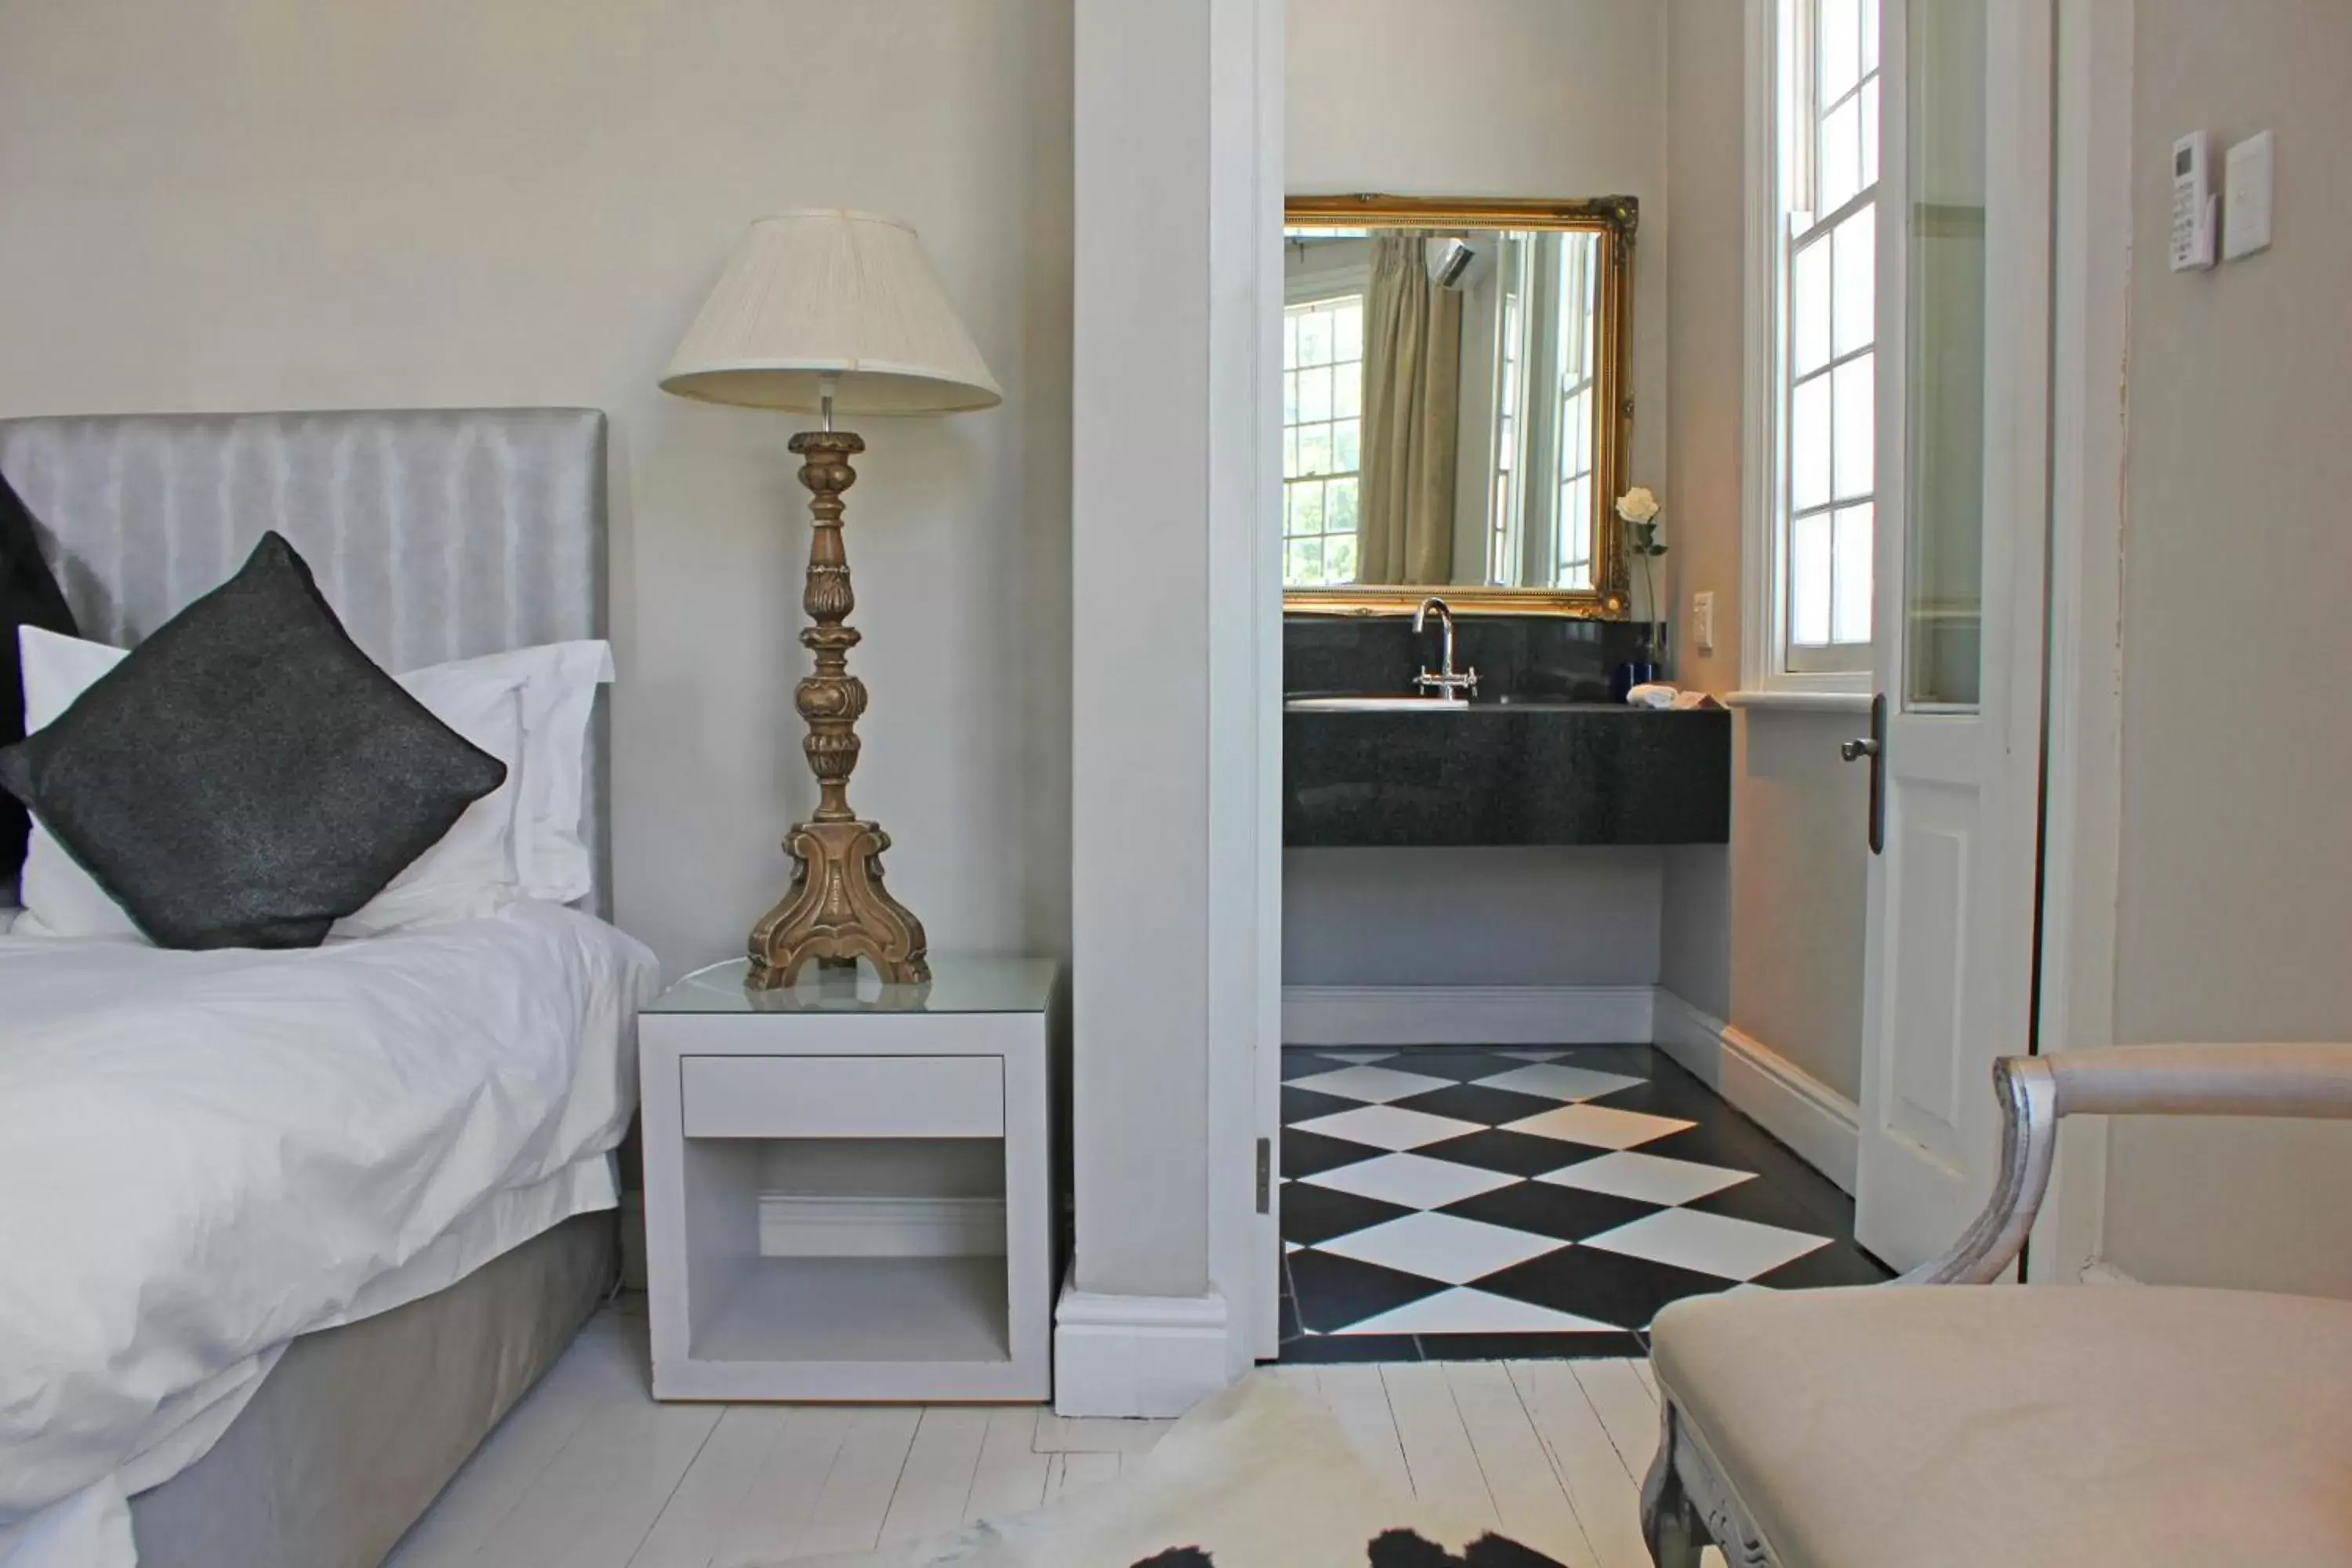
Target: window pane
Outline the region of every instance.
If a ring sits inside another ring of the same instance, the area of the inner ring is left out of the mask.
[[[1297,418],[1302,421],[1319,421],[1330,418],[1332,373],[1328,369],[1307,369],[1299,372]]]
[[[1332,356],[1331,313],[1326,310],[1318,310],[1306,312],[1300,317],[1297,363],[1307,366],[1328,363]]]
[[[1861,77],[1862,24],[1859,0],[1821,0],[1818,11],[1819,71],[1818,101],[1825,106],[1846,95]]]
[[[1291,547],[1297,552],[1300,566],[1301,581],[1312,584],[1319,584],[1325,581],[1324,571],[1324,547],[1320,539],[1310,539],[1298,542]]]
[[[1308,575],[1307,567],[1306,544],[1302,542],[1293,542],[1286,544],[1284,579],[1286,585],[1302,586],[1314,585],[1318,580]]]
[[[1348,363],[1333,370],[1332,398],[1332,411],[1335,417],[1354,418],[1360,414],[1363,375],[1361,363]]]
[[[1583,587],[1589,575],[1590,539],[1591,522],[1592,480],[1589,475],[1571,481],[1562,489],[1559,567],[1552,585],[1561,588]]]
[[[1286,369],[1295,368],[1297,363],[1298,333],[1298,322],[1301,310],[1286,310],[1284,324],[1283,363]]]
[[[1334,358],[1340,361],[1360,360],[1362,356],[1362,308],[1360,297],[1350,299],[1332,310]]]
[[[1814,240],[1796,254],[1791,282],[1791,353],[1795,374],[1802,375],[1819,368],[1831,357],[1832,275],[1830,245],[1825,238]]]
[[[1834,383],[1833,493],[1841,499],[1866,495],[1874,489],[1875,413],[1874,353],[1842,364],[1831,376]]]
[[[1860,95],[1861,111],[1861,184],[1865,187],[1877,184],[1880,174],[1880,89],[1878,80],[1874,78],[1865,84]]]
[[[1880,0],[1860,0],[1860,25],[1863,70],[1866,74],[1876,69],[1879,63]]]
[[[1339,472],[1355,472],[1360,468],[1360,421],[1350,418],[1333,424],[1333,468]]]
[[[1286,479],[1298,478],[1300,471],[1298,466],[1298,443],[1297,428],[1286,428],[1284,436],[1284,476]]]
[[[1290,531],[1298,534],[1309,534],[1321,531],[1324,508],[1323,488],[1318,484],[1306,483],[1294,488],[1291,494],[1294,504],[1291,509]]]
[[[1589,468],[1586,457],[1590,421],[1587,392],[1579,391],[1565,395],[1560,406],[1559,438],[1559,470],[1563,482]]]
[[[1341,584],[1353,583],[1356,578],[1357,541],[1351,532],[1345,536],[1328,536],[1324,545],[1326,581]]]
[[[1332,472],[1331,427],[1327,423],[1302,426],[1297,431],[1298,473],[1303,475]]]
[[[1831,376],[1823,375],[1800,385],[1793,398],[1790,437],[1790,510],[1804,510],[1829,501],[1831,489]]]
[[[1819,210],[1826,215],[1850,199],[1860,190],[1860,110],[1858,100],[1849,99],[1823,120],[1819,139]]]
[[[1834,517],[1831,641],[1843,644],[1866,643],[1872,638],[1874,507],[1866,503],[1839,510]]]
[[[1354,478],[1331,480],[1326,487],[1325,526],[1327,533],[1347,535],[1351,542],[1357,527],[1358,483]]]
[[[1830,642],[1832,557],[1832,520],[1827,512],[1796,518],[1791,524],[1790,574],[1790,641],[1795,645],[1819,647]]]
[[[1833,236],[1834,261],[1832,271],[1832,353],[1842,356],[1869,344],[1874,337],[1875,265],[1874,246],[1876,218],[1874,203],[1864,206],[1839,225]]]

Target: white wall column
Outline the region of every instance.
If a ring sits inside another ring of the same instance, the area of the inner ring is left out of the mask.
[[[1260,1036],[1271,1032],[1279,889],[1268,874],[1267,749],[1280,735],[1264,718],[1278,689],[1279,595],[1265,536],[1271,517],[1262,430],[1273,379],[1265,310],[1279,223],[1279,0],[1216,0],[1167,6],[1076,0],[1073,502],[1073,1079],[1077,1255],[1056,1318],[1056,1405],[1066,1415],[1175,1415],[1248,1365],[1260,1260],[1252,1179]]]

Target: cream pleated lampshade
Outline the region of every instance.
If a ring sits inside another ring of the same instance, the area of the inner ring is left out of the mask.
[[[934,414],[990,407],[1003,401],[1002,392],[946,297],[911,227],[892,218],[838,209],[809,209],[755,220],[673,357],[660,384],[668,392],[713,403],[804,412],[817,411],[825,378],[835,378],[835,410],[841,416]]]

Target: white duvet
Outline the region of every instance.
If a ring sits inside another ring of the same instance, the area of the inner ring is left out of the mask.
[[[635,1015],[658,987],[653,955],[612,927],[566,908],[525,902],[488,919],[294,952],[178,952],[116,942],[0,937],[0,1563],[10,1568],[116,1568],[130,1558],[124,1493],[156,1484],[202,1454],[292,1338],[427,1294],[572,1213],[613,1203],[608,1159],[635,1106]]]

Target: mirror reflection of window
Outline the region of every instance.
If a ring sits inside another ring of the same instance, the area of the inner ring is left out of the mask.
[[[1592,591],[1598,580],[1597,545],[1604,505],[1600,323],[1603,237],[1592,230],[1291,229],[1286,235],[1283,340],[1284,579],[1286,587],[1477,586]]]
[[[1294,250],[1313,253],[1313,265],[1297,267],[1290,274],[1283,330],[1284,579],[1288,586],[1343,586],[1356,582],[1365,301],[1369,241],[1360,235],[1297,243]]]

